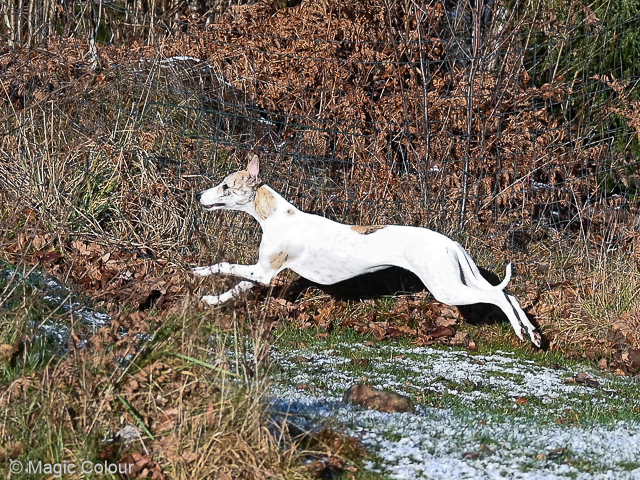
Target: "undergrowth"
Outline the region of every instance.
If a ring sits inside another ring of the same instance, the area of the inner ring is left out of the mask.
[[[79,469],[82,463],[115,465],[128,469],[126,478],[207,478],[265,478],[307,478],[311,471],[303,466],[295,442],[281,443],[287,432],[272,423],[265,409],[266,377],[241,363],[229,363],[225,351],[198,332],[206,330],[206,316],[184,312],[153,318],[139,312],[121,315],[92,335],[78,320],[65,330],[63,314],[56,317],[41,291],[11,296],[0,313],[2,368],[0,379],[0,446],[0,469],[9,477],[9,466],[18,462],[25,468],[31,463],[76,465],[76,471],[64,478],[85,478]],[[47,338],[48,333],[37,326],[43,315],[57,321],[57,338]],[[20,478],[41,478],[36,473],[25,470]],[[210,335],[223,336],[227,334],[210,330]]]

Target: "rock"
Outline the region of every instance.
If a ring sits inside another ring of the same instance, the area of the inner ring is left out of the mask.
[[[392,413],[393,412],[405,412],[414,413],[414,407],[410,399],[406,396],[390,392],[378,390],[370,386],[362,384],[355,384],[346,391],[343,397],[343,402],[362,406],[368,409],[375,409],[384,412]]]
[[[117,432],[115,436],[118,440],[124,444],[128,444],[137,440],[141,437],[140,431],[135,427],[131,425],[125,425],[121,430]]]

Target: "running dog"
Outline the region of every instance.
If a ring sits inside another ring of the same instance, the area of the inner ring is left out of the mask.
[[[259,159],[254,155],[246,170],[236,172],[228,176],[217,186],[199,194],[201,206],[206,210],[232,210],[243,211],[254,217],[260,224],[263,234],[259,249],[259,261],[254,265],[245,265],[222,263],[192,269],[193,274],[200,276],[215,274],[233,275],[245,279],[228,291],[219,295],[202,297],[202,301],[210,305],[219,305],[254,287],[256,283],[267,284],[283,269],[288,268],[310,281],[327,285],[393,266],[401,267],[416,274],[435,298],[442,303],[455,306],[483,303],[495,305],[503,311],[521,340],[527,335],[536,346],[540,347],[541,335],[530,322],[516,299],[503,291],[511,279],[511,263],[507,266],[505,279],[498,286],[492,286],[480,273],[474,261],[460,244],[439,233],[424,228],[405,226],[354,226],[341,224],[320,216],[302,212],[261,181],[259,174]]]

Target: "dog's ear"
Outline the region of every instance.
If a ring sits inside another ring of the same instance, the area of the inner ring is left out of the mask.
[[[248,165],[247,170],[250,175],[250,180],[253,185],[258,185],[262,182],[259,176],[259,160],[257,155],[254,155],[252,159]]]

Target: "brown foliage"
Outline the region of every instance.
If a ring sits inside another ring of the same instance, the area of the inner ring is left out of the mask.
[[[281,8],[269,1],[229,9],[220,20],[207,27],[195,24],[168,37],[161,46],[101,46],[98,53],[104,69],[97,73],[87,67],[85,44],[51,37],[47,55],[34,51],[12,51],[3,57],[3,87],[10,95],[0,100],[15,110],[30,108],[50,100],[62,101],[61,107],[68,108],[83,95],[101,94],[119,82],[128,89],[128,76],[135,71],[193,90],[187,103],[197,107],[196,95],[201,92],[232,117],[226,140],[249,134],[253,145],[279,154],[269,166],[275,185],[296,193],[303,208],[347,216],[355,223],[445,224],[455,218],[467,196],[471,221],[490,222],[498,210],[525,223],[557,215],[577,227],[608,228],[612,221],[599,218],[593,202],[602,196],[597,173],[612,153],[601,144],[583,148],[581,140],[588,130],[553,113],[552,105],[570,99],[574,87],[561,76],[537,88],[525,68],[518,31],[509,32],[510,37],[488,38],[486,48],[499,43],[501,49],[483,59],[483,67],[472,79],[469,65],[455,61],[454,45],[445,45],[440,29],[444,13],[439,4],[420,15],[397,2],[349,2],[305,2],[294,8]],[[122,195],[123,210],[131,221],[157,220],[162,210],[150,211],[158,197],[171,198],[168,184],[145,185],[146,190]],[[125,165],[136,160],[135,150],[119,150],[95,137],[72,148],[101,149]],[[169,131],[144,125],[138,135],[144,150],[151,151]],[[298,160],[299,154],[314,156],[323,168]],[[624,86],[604,78],[611,90],[624,93]],[[629,209],[630,205],[604,205],[600,210]],[[301,192],[290,179],[303,180],[306,192]],[[632,108],[623,112],[634,126]],[[105,135],[112,127],[105,125],[95,131]],[[151,99],[161,100],[159,91],[151,90]],[[242,163],[245,146],[237,143]],[[190,187],[189,182],[181,182],[176,188]],[[168,120],[179,111],[168,111]],[[170,60],[176,56],[193,60]],[[181,160],[188,167],[188,154]],[[420,65],[428,60],[426,72]]]

